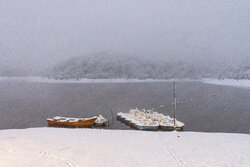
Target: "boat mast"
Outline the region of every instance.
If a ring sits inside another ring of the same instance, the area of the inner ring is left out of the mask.
[[[176,84],[175,80],[173,84],[174,88],[173,96],[174,98],[174,126],[176,126]]]

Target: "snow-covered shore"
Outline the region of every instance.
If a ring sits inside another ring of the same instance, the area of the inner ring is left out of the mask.
[[[204,166],[233,166],[250,167],[250,135],[244,134],[184,132],[148,132],[123,130],[106,130],[84,129],[39,128],[32,129],[12,130],[0,130],[0,158],[1,166],[10,167],[19,166],[23,167],[32,166],[41,167],[50,166],[70,167],[97,166],[122,166],[126,167],[131,166],[168,166],[172,167],[187,166],[197,167]]]
[[[85,78],[81,79],[61,79],[63,80],[49,78],[43,77],[0,77],[0,81],[22,81],[31,82],[50,83],[127,83],[150,82],[171,82],[175,80],[173,79],[161,79],[163,80],[157,79],[146,79],[142,80],[138,79],[89,79]],[[192,81],[194,80],[187,79],[183,79],[183,81]]]
[[[47,83],[135,83],[154,82],[171,82],[176,81],[195,82],[202,82],[207,84],[211,84],[228,86],[241,87],[250,88],[250,80],[244,80],[226,79],[215,79],[211,78],[203,79],[157,79],[146,79],[142,80],[138,79],[87,79],[85,78],[77,80],[78,79],[64,79],[60,80],[49,78],[37,76],[38,77],[1,77],[0,75],[0,81],[23,81],[28,82]]]
[[[229,86],[240,87],[250,88],[250,80],[244,80],[228,79],[220,79],[222,80],[216,79],[203,79],[202,81],[205,83],[219,85]]]

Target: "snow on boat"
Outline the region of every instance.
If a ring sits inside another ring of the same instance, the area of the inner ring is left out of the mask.
[[[183,131],[184,127],[184,123],[181,122],[176,120],[176,107],[178,102],[176,100],[176,84],[174,80],[174,82],[174,109],[174,118],[169,117],[171,116],[166,116],[162,114],[160,114],[154,111],[154,109],[150,110],[142,109],[143,110],[138,110],[138,108],[129,110],[129,113],[118,113],[117,116],[117,120],[119,120],[132,128],[134,128],[138,130],[156,130],[171,131],[175,130],[179,131]]]
[[[63,117],[55,116],[57,117],[47,119],[48,125],[48,126],[55,127],[63,127],[80,128],[85,128],[92,127],[97,118],[98,117],[86,118],[71,118]]]
[[[131,116],[129,115],[127,115],[124,120],[125,125],[130,126],[132,122],[131,121],[135,119]]]
[[[160,125],[160,129],[164,131],[172,131],[176,130],[176,127],[174,125],[174,119],[168,116],[161,115],[157,118],[159,118]]]
[[[138,130],[150,130],[154,131],[159,130],[168,131],[172,131],[176,130],[179,131],[183,131],[184,127],[184,123],[181,122],[176,120],[174,125],[174,119],[168,116],[163,115],[153,111],[154,110],[144,110],[146,109],[139,110],[136,108],[137,109],[132,109],[128,112],[130,113],[121,113],[121,112],[117,114],[117,119],[126,125]]]
[[[124,123],[125,125],[130,126],[130,120],[129,120],[125,118]]]
[[[121,122],[124,123],[126,118],[128,114],[126,113],[122,113],[120,117],[121,117]]]
[[[103,127],[107,126],[108,121],[106,120],[108,119],[106,119],[100,114],[95,121],[94,124],[95,127]]]
[[[184,123],[180,122],[181,121],[176,121],[176,128],[175,126],[176,131],[183,131],[184,129]]]

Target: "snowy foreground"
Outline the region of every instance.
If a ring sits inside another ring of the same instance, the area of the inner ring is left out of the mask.
[[[42,167],[48,166],[63,167],[99,167],[122,166],[126,167],[131,166],[140,166],[144,167],[161,166],[177,167],[182,166],[198,167],[213,166],[221,166],[250,167],[250,135],[243,134],[210,133],[188,132],[150,132],[122,130],[105,130],[83,129],[42,128],[32,128],[34,129],[10,130],[0,130],[0,158],[1,166],[8,167],[12,167],[20,166],[25,167],[29,166]]]

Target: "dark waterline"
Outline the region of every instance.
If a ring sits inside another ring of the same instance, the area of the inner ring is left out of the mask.
[[[137,107],[150,109],[152,108],[161,113],[168,115],[173,116],[173,108],[172,104],[173,100],[173,87],[171,82],[149,83],[56,83],[40,83],[21,81],[0,81],[0,129],[14,129],[36,127],[47,127],[46,118],[57,116],[80,117],[89,117],[101,114],[105,117],[109,117],[111,109],[115,115],[118,112],[128,112],[129,109]],[[181,81],[177,83],[177,98],[179,102],[177,106],[177,119],[185,123],[185,130],[192,131],[215,132],[225,132],[250,133],[250,89],[238,88],[226,86],[221,86],[206,84],[199,82],[189,82]],[[115,119],[114,118],[113,129],[130,129]],[[162,105],[166,106],[163,108],[159,107]]]

